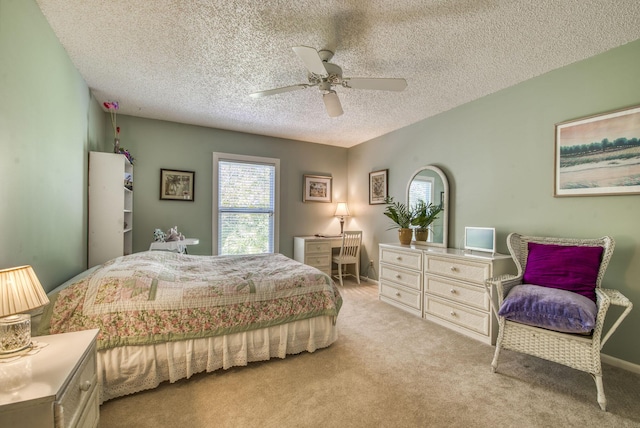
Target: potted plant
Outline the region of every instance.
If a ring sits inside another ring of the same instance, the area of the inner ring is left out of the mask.
[[[410,228],[414,215],[414,211],[408,206],[402,203],[393,201],[393,197],[387,197],[385,200],[386,208],[384,212],[384,215],[391,219],[394,224],[388,229],[398,228],[399,239],[401,244],[407,245],[411,243],[412,231]]]
[[[429,229],[432,223],[436,220],[439,213],[443,211],[442,205],[435,205],[431,203],[428,204],[422,200],[419,200],[414,209],[413,216],[411,222],[411,226],[417,226],[415,229],[415,237],[416,241],[427,241]]]

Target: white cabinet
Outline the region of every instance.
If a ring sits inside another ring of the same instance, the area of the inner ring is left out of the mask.
[[[96,338],[99,330],[86,330],[77,332],[37,337],[32,339],[47,345],[34,355],[22,357],[9,363],[1,363],[0,374],[3,379],[0,389],[0,426],[18,428],[24,427],[77,428],[96,428],[99,420],[99,403],[96,367]]]
[[[482,253],[468,253],[463,250],[431,247],[407,246],[396,244],[380,244],[380,282],[379,299],[409,312],[489,344],[495,344],[497,332],[497,321],[491,312],[489,297],[485,292],[484,281],[489,278],[507,273],[515,273],[515,266],[510,255]],[[415,304],[415,298],[419,299],[419,303]]]
[[[89,152],[89,175],[88,226],[89,230],[88,237],[88,266],[92,267],[116,257],[132,253],[133,199],[132,185],[133,181],[133,167],[124,155],[99,152]]]

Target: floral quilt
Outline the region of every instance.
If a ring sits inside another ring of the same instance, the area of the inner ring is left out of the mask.
[[[49,334],[99,328],[98,349],[104,349],[126,345],[139,345],[228,334],[276,325],[323,315],[337,317],[343,301],[336,286],[329,276],[312,267],[305,265],[279,254],[231,256],[196,256],[156,251],[138,253],[113,259],[80,280],[50,296],[51,303],[43,315],[44,324],[49,326]]]

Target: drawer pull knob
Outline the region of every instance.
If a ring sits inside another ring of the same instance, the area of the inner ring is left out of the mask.
[[[397,291],[396,291],[395,295],[398,297],[402,296],[401,295],[401,293]]]
[[[456,294],[456,290],[452,288],[450,291],[451,294]]]
[[[90,390],[92,384],[91,381],[87,381],[89,380],[82,382],[79,387],[82,391],[86,391]]]
[[[394,276],[398,279],[401,279],[403,277],[399,274],[397,274]]]
[[[452,310],[450,313],[450,315],[455,317],[456,315],[455,311]]]
[[[450,270],[453,272],[459,271],[458,270],[455,266],[451,266]]]
[[[396,259],[396,260],[401,261],[402,259],[402,257],[401,256],[397,256]]]

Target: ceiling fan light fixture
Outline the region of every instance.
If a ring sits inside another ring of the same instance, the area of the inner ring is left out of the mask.
[[[403,91],[407,85],[406,80],[401,78],[343,78],[342,69],[338,65],[327,62],[332,59],[334,52],[327,50],[318,50],[307,46],[297,46],[292,48],[296,55],[301,59],[308,71],[308,84],[301,84],[250,93],[251,97],[256,98],[317,86],[323,98],[327,113],[331,117],[336,117],[343,114],[341,103],[333,87],[338,86],[353,89],[364,89],[394,91]]]
[[[318,84],[319,91],[324,94],[335,93],[334,89],[333,91],[331,82],[327,81],[323,81]]]

